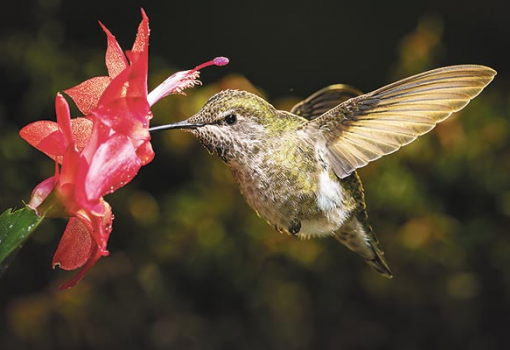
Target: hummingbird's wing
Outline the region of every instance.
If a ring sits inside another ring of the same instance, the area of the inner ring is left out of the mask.
[[[438,123],[444,120],[453,113],[463,108],[489,84],[497,73],[492,68],[476,65],[459,65],[436,69],[407,78],[381,88],[375,91],[348,100],[306,124],[305,130],[316,135],[319,133],[325,140],[328,150],[327,156],[337,176],[344,179],[356,169],[364,166],[370,162],[395,151],[429,131]]]
[[[362,92],[355,88],[348,85],[340,84],[335,84],[324,88],[314,93],[304,100],[293,106],[290,112],[311,121],[345,101],[362,94]]]

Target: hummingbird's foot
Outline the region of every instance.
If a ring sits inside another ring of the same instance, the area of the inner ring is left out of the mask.
[[[287,230],[277,225],[274,225],[274,227],[278,232],[283,234],[284,233],[289,234],[296,235],[300,232],[301,226],[301,221],[297,220],[299,219],[294,219],[291,223]]]
[[[290,233],[293,235],[295,235],[299,233],[301,228],[301,221],[297,219],[294,219],[291,223],[291,224],[288,229],[289,233]]]
[[[281,234],[288,233],[288,232],[281,227],[277,225],[274,225],[275,230],[279,233]]]

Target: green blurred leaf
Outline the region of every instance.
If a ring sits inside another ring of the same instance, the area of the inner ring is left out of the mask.
[[[0,217],[0,275],[6,270],[10,262],[15,255],[21,248],[23,244],[35,230],[43,220],[45,216],[38,216],[35,211],[27,207],[14,211],[11,209],[7,209]]]

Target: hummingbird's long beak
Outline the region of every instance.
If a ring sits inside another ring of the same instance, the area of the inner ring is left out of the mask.
[[[192,124],[186,121],[181,121],[179,122],[157,126],[148,129],[151,133],[152,132],[164,130],[177,129],[194,129],[202,126],[205,124]]]

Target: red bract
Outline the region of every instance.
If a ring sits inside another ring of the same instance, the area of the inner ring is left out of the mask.
[[[142,18],[133,47],[125,55],[113,35],[100,23],[107,36],[106,64],[109,76],[93,78],[65,91],[74,101],[85,117],[71,119],[68,105],[62,94],[57,94],[56,101],[57,123],[49,121],[38,121],[23,128],[20,132],[21,137],[54,160],[56,165],[55,174],[41,183],[34,189],[29,205],[39,213],[44,213],[49,217],[70,217],[69,221],[53,259],[53,265],[67,270],[82,269],[60,288],[69,288],[79,282],[87,271],[102,256],[108,255],[107,242],[112,229],[112,207],[102,198],[131,181],[142,165],[149,163],[154,157],[148,129],[151,116],[150,106],[164,96],[181,91],[198,83],[198,69],[208,65],[224,65],[229,61],[220,57],[190,71],[176,73],[155,90],[150,100],[147,95],[148,49],[149,33],[148,19],[142,9]]]

